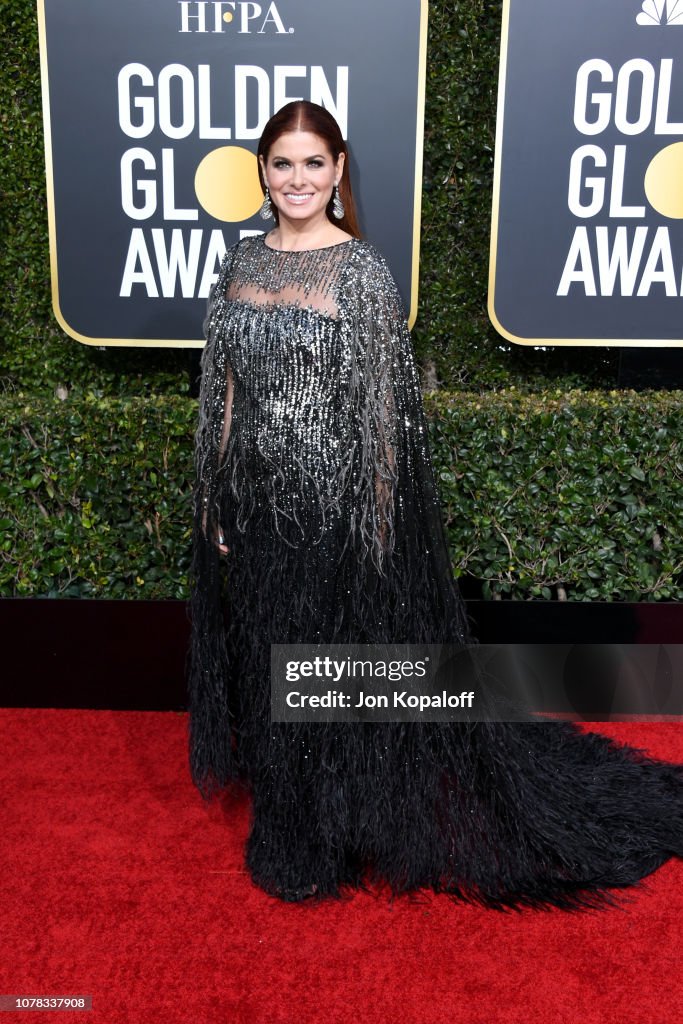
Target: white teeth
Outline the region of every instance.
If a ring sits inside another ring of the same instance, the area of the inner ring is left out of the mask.
[[[285,194],[287,199],[294,202],[302,202],[307,200],[312,197],[312,194]]]

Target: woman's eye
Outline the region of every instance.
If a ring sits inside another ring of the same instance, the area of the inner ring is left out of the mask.
[[[279,160],[275,160],[273,166],[277,169],[284,169],[290,166],[289,162],[282,159],[277,159]],[[316,159],[308,161],[308,166],[315,168],[319,168],[323,166],[323,161]]]

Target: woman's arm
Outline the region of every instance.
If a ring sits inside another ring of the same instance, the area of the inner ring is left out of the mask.
[[[218,475],[226,456],[231,424],[234,389],[234,377],[220,333],[220,324],[224,308],[227,280],[234,253],[234,247],[225,256],[217,281],[210,293],[204,325],[204,332],[207,340],[201,359],[202,372],[199,401],[199,419],[195,442],[195,464],[198,507],[201,511],[200,526],[203,537],[215,544],[221,554],[227,554],[228,549],[224,542],[222,527],[220,523]]]
[[[382,548],[386,553],[390,545],[390,535],[393,527],[394,485],[396,478],[396,431],[395,427],[396,409],[393,390],[390,380],[384,388],[384,393],[379,395],[378,408],[382,414],[377,421],[377,460],[374,482],[377,524]]]
[[[201,378],[194,455],[195,475],[193,495],[192,558],[189,575],[191,634],[187,671],[188,706],[190,711],[189,749],[192,778],[204,797],[209,796],[216,782],[221,785],[236,772],[231,741],[231,717],[229,707],[229,689],[230,667],[225,635],[220,545],[219,461],[225,451],[229,429],[226,418],[231,415],[231,374],[226,357],[222,332],[225,304],[225,290],[234,252],[228,251],[221,265],[218,280],[209,297],[204,327],[206,342],[201,358]]]
[[[359,531],[378,571],[383,572],[384,564],[393,552],[399,499],[399,478],[404,474],[409,453],[407,442],[410,430],[406,391],[412,384],[412,345],[400,296],[386,260],[369,244],[353,267],[347,291],[349,306],[345,312],[354,335],[350,402],[360,428],[360,442],[356,468],[359,497],[357,509]]]
[[[229,437],[232,419],[232,411],[234,391],[234,380],[232,368],[227,362],[226,371],[227,381],[224,402],[223,427],[218,452],[218,470],[220,471],[226,456]],[[228,553],[229,549],[224,542],[224,536],[221,523],[218,523],[218,529],[216,541],[220,552],[225,555]]]

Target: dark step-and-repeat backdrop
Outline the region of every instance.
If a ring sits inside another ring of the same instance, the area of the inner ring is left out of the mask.
[[[264,230],[257,213],[262,201],[255,155],[258,139],[269,117],[291,99],[319,102],[334,114],[350,147],[350,170],[365,236],[387,255],[412,322],[416,317],[427,16],[427,0],[345,0],[344,4],[308,0],[189,2],[174,0],[87,0],[39,0],[54,313],[63,329],[76,340],[91,344],[200,346],[204,306],[225,249],[245,234]]]
[[[505,0],[502,37],[495,186],[492,227],[489,313],[499,332],[516,343],[669,347],[683,345],[681,306],[683,297],[683,0],[575,0],[549,3],[545,0]]]
[[[366,236],[389,258],[412,322],[416,319],[427,15],[427,0],[228,2],[64,0],[39,0],[54,310],[65,332],[84,343],[199,346],[203,306],[225,248],[244,234],[262,230],[255,148],[268,117],[291,99],[306,97],[333,111],[350,146],[352,179]],[[571,0],[504,0],[490,265],[489,314],[500,334],[517,344],[681,347],[680,307],[683,290],[683,0]]]

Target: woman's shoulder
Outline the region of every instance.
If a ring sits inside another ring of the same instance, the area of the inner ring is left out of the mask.
[[[355,251],[364,262],[380,267],[388,269],[388,264],[385,257],[377,246],[371,242],[365,239],[355,239]]]
[[[244,243],[251,240],[246,237],[240,239],[226,249],[220,261],[219,267],[216,278],[210,288],[207,302],[207,306],[209,313],[215,303],[220,297],[224,295],[230,274],[241,252],[244,252]]]
[[[374,280],[378,284],[383,282],[391,285],[395,283],[388,261],[376,245],[364,239],[356,239],[351,247],[348,262],[350,269],[355,271],[358,277],[365,279],[371,284]]]
[[[349,262],[352,274],[349,282],[359,289],[361,300],[363,295],[373,298],[378,296],[391,297],[392,302],[398,295],[398,287],[388,261],[382,252],[375,244],[363,239],[355,242]]]
[[[210,302],[216,292],[223,293],[232,273],[237,270],[239,265],[253,248],[258,240],[258,236],[246,236],[241,238],[226,249],[221,259],[216,281],[211,290]]]
[[[247,235],[239,239],[226,249],[221,264],[221,269],[224,269],[232,265],[236,259],[248,253],[258,243],[261,233],[254,235]]]

